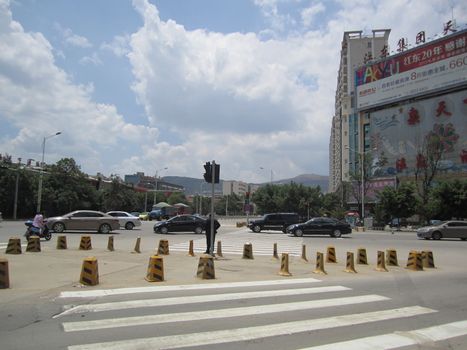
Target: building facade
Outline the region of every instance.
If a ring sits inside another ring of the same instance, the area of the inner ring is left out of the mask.
[[[355,169],[358,165],[359,158],[357,152],[359,148],[360,140],[359,132],[362,128],[355,105],[355,85],[354,72],[356,68],[362,65],[366,62],[382,55],[386,54],[390,29],[382,29],[380,30],[373,30],[371,35],[364,35],[363,31],[350,31],[344,32],[341,48],[341,54],[335,99],[335,113],[332,119],[331,132],[329,146],[329,192],[333,192],[337,191],[343,181],[349,181],[349,171]]]
[[[125,183],[128,183],[133,185],[135,189],[139,189],[144,192],[149,191],[155,191],[178,192],[184,192],[184,187],[179,185],[170,183],[163,180],[162,178],[154,176],[148,176],[143,173],[145,172],[137,172],[136,174],[130,175],[125,175],[124,178]]]
[[[440,154],[441,158],[437,164],[438,175],[453,178],[467,176],[467,29],[446,32],[442,37],[427,43],[420,43],[417,47],[403,51],[398,54],[363,66],[355,70],[356,92],[356,107],[362,120],[366,136],[363,140],[363,150],[370,152],[374,161],[385,160],[372,174],[372,178],[391,177],[398,181],[402,178],[414,178],[415,174],[428,166],[430,155],[430,140],[434,138],[441,143]]]

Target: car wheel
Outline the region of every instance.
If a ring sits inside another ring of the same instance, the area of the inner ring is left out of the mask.
[[[58,233],[62,233],[65,229],[65,225],[63,223],[59,222],[55,223],[52,227],[53,231],[57,232]]]
[[[442,236],[441,232],[437,231],[435,231],[434,233],[433,231],[432,238],[434,240],[439,240],[443,237]]]
[[[462,241],[466,241],[467,239],[467,238],[461,238]]]
[[[198,226],[198,227],[195,228],[194,232],[197,234],[201,234],[203,230],[203,228]]]
[[[132,230],[134,228],[134,224],[131,222],[127,222],[125,225],[125,229],[130,230]]]
[[[160,231],[162,234],[167,234],[168,232],[168,228],[164,226],[164,227],[161,228]]]
[[[297,237],[302,237],[303,235],[303,230],[299,229],[297,229],[294,231],[294,235]]]
[[[333,237],[337,238],[341,237],[341,231],[339,229],[335,229],[331,235]]]
[[[254,227],[253,225],[253,230],[256,234],[257,233],[261,232],[261,227],[259,225],[255,225]]]
[[[99,228],[99,233],[106,234],[110,233],[111,232],[111,228],[109,224],[104,224],[106,223],[102,224]]]

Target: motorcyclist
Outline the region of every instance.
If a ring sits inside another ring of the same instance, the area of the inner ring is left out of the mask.
[[[44,218],[41,212],[38,212],[35,216],[32,223],[33,227],[37,228],[40,234],[43,230],[45,225],[44,222]]]

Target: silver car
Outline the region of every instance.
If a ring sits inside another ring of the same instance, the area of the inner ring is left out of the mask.
[[[442,238],[459,238],[462,240],[467,240],[467,221],[443,221],[443,222],[433,225],[420,228],[417,231],[417,238],[431,239],[438,240]]]
[[[123,211],[108,211],[107,214],[118,219],[121,227],[123,227],[128,230],[132,230],[134,227],[138,227],[141,226],[141,222],[140,218],[133,215],[127,212]]]
[[[105,234],[109,233],[113,230],[119,229],[120,225],[118,219],[99,211],[85,210],[77,210],[61,216],[46,218],[46,224],[49,229],[55,232],[60,233],[66,230],[74,231],[75,230],[85,230],[97,232]]]

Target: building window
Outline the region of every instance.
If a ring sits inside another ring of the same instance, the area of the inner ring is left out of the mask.
[[[371,48],[372,47],[372,43],[370,40],[368,43],[368,46],[366,47]]]

